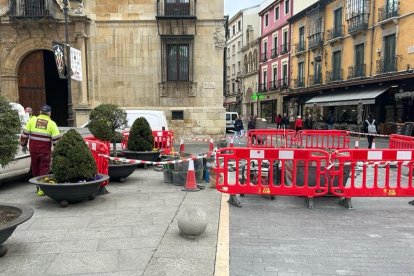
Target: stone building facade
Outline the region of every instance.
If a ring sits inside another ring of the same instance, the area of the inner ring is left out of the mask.
[[[68,1],[68,33],[70,46],[82,51],[82,82],[71,80],[71,92],[75,123],[80,125],[87,121],[89,113],[94,107],[102,103],[116,104],[127,109],[153,109],[165,111],[171,129],[175,131],[177,137],[214,136],[222,135],[225,130],[223,99],[223,50],[225,46],[225,38],[223,0],[187,0],[183,1],[149,0],[96,0],[80,1]],[[65,125],[67,118],[67,80],[58,78],[52,51],[52,41],[65,42],[64,5],[63,0],[41,0],[38,6],[27,6],[33,1],[21,0],[0,0],[0,93],[13,101],[21,103],[25,106],[33,106],[35,110],[45,101],[52,106],[52,116],[61,125]]]

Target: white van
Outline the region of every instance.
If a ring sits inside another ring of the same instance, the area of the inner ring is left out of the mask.
[[[164,111],[154,110],[136,110],[126,109],[128,123],[127,124],[127,128],[131,128],[133,123],[136,119],[140,117],[144,117],[148,122],[152,130],[154,131],[169,130],[168,128],[168,124]]]
[[[234,126],[235,121],[238,117],[239,116],[237,112],[226,112],[226,131],[233,130],[235,129]]]

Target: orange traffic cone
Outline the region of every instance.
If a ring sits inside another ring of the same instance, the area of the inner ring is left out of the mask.
[[[181,190],[184,191],[185,191],[193,192],[201,190],[197,187],[196,181],[196,178],[194,168],[194,163],[193,159],[190,159],[188,167],[188,169],[185,187]]]
[[[182,154],[180,153],[184,153],[185,149],[184,143],[184,139],[182,138],[181,138],[180,143],[179,153]]]
[[[208,155],[209,158],[212,154],[214,149],[214,140],[211,138],[209,141],[209,150],[207,155]]]
[[[359,148],[359,140],[357,140],[356,139],[354,148],[357,149]]]
[[[230,147],[234,147],[234,139],[232,136],[230,139]]]

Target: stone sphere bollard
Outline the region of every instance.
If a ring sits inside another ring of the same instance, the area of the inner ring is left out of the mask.
[[[197,207],[185,208],[179,215],[178,218],[178,226],[182,234],[186,236],[198,236],[202,234],[205,230],[207,226],[207,217],[205,211]]]

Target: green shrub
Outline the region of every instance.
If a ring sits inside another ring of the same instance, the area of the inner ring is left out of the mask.
[[[150,126],[147,120],[142,117],[138,117],[134,122],[130,130],[127,147],[131,151],[150,151],[153,149],[154,139],[152,135],[152,131]]]
[[[52,171],[58,183],[75,182],[92,179],[96,176],[97,172],[96,164],[94,159],[84,140],[78,132],[72,129],[65,133],[55,146],[52,157]]]
[[[5,166],[13,160],[17,152],[19,144],[18,137],[17,135],[21,132],[21,122],[17,111],[12,109],[9,103],[4,97],[0,96],[0,152],[0,165]]]

